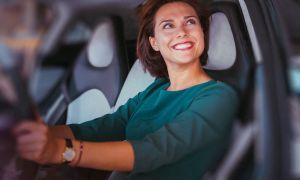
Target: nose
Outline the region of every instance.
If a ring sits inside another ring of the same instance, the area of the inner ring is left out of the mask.
[[[177,36],[175,37],[180,38],[187,36],[188,33],[185,27],[183,26],[179,26],[177,30]]]

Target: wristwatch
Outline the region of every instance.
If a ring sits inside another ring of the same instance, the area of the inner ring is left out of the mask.
[[[67,138],[65,140],[66,146],[65,150],[62,154],[63,159],[63,163],[67,164],[73,161],[71,160],[74,160],[75,156],[75,152],[73,148],[72,140]]]

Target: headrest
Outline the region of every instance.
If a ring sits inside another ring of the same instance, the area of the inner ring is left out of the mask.
[[[88,60],[92,66],[99,67],[105,67],[109,66],[112,62],[116,48],[116,39],[112,19],[108,18],[104,18],[96,28],[92,36],[87,48],[87,52]]]
[[[208,62],[207,63],[204,67],[205,69],[216,70],[224,70],[230,68],[234,63],[236,59],[236,48],[235,43],[230,24],[225,14],[219,12],[211,15],[210,23],[209,36]]]

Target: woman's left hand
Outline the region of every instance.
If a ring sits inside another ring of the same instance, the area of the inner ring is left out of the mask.
[[[45,124],[41,122],[25,121],[18,125],[14,130],[14,133],[16,137],[17,146],[17,150],[20,156],[21,157],[28,160],[34,161],[40,164],[53,163],[61,163],[60,150],[62,153],[62,147],[60,144],[60,139],[55,138],[49,131],[49,127]]]

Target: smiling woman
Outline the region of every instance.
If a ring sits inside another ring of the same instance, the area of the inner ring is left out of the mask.
[[[189,70],[191,70],[190,64],[194,64],[195,69],[199,69],[200,65],[199,57],[202,53],[204,48],[204,37],[202,29],[196,13],[192,7],[187,4],[180,2],[176,2],[167,4],[160,8],[156,14],[154,22],[154,35],[149,37],[150,44],[154,50],[160,52],[160,53],[166,64],[168,69],[168,75],[171,76],[173,71],[184,70],[185,66],[189,66]],[[205,77],[208,79],[210,77]]]
[[[168,15],[168,17],[173,18],[173,14],[163,14],[164,19],[160,19],[153,20],[158,15],[154,15],[162,5],[176,1],[168,0],[170,1],[163,1],[156,0],[147,2],[147,5],[142,6],[138,11],[139,15],[140,23],[140,31],[138,35],[137,50],[137,54],[145,69],[146,69],[153,75],[157,77],[168,77],[167,68],[161,53],[154,48],[158,47],[152,47],[155,49],[149,48],[151,42],[154,43],[155,38],[153,38],[156,33],[155,30],[159,30],[157,25],[161,25],[165,28],[164,32],[170,34],[172,28],[174,28],[175,24],[171,24],[172,20],[165,17],[165,15]],[[186,5],[190,5],[182,13],[187,14],[182,18],[191,18],[189,19],[185,19],[186,23],[192,23],[192,21],[198,25],[194,27],[202,28],[202,32],[205,35],[201,37],[204,42],[203,52],[201,52],[200,61],[202,66],[206,64],[207,58],[208,40],[207,40],[209,29],[209,25],[208,14],[207,10],[203,4],[200,1],[194,0],[192,1],[178,1],[176,2],[186,3]],[[181,11],[175,8],[176,9],[175,13],[180,15]],[[163,8],[159,10],[162,11],[167,8]],[[149,43],[149,36],[152,40]],[[183,27],[179,24],[179,28]],[[161,12],[164,13],[169,13],[167,12]],[[185,27],[190,27],[188,26],[182,26]]]
[[[169,3],[161,7],[157,12],[154,19],[154,35],[149,37],[149,41],[153,49],[161,54],[163,61],[167,67],[167,72],[171,82],[171,86],[167,88],[170,90],[181,90],[176,88],[177,85],[174,83],[178,80],[174,80],[172,85],[172,78],[176,78],[179,71],[183,72],[189,70],[189,76],[192,75],[192,77],[199,77],[199,79],[195,78],[196,84],[207,81],[211,79],[202,69],[200,63],[199,58],[203,51],[204,47],[204,37],[200,22],[199,21],[198,16],[193,8],[189,5],[185,3],[181,2],[176,2],[172,3]],[[185,79],[185,86],[181,86],[180,88],[186,88],[189,86],[195,85],[192,81],[190,85],[189,85]],[[190,74],[192,71],[196,74]]]
[[[138,55],[146,70],[157,78],[148,88],[129,100],[115,112],[81,124],[71,124],[67,126],[59,126],[49,127],[40,122],[24,122],[15,128],[18,145],[18,150],[21,157],[43,164],[54,163],[54,164],[65,163],[70,165],[104,170],[121,171],[125,172],[123,178],[130,179],[172,179],[176,180],[187,179],[192,180],[201,179],[205,173],[215,167],[224,153],[229,141],[231,127],[238,105],[238,96],[232,88],[224,83],[216,81],[206,74],[201,66],[206,60],[206,44],[207,20],[201,4],[192,0],[149,0],[139,8],[140,22],[140,28],[137,46]]]

